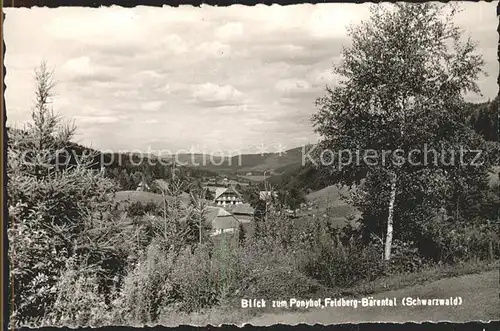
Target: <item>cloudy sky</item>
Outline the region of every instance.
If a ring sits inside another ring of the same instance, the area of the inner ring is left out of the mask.
[[[291,6],[266,6],[194,7],[190,6],[156,8],[141,6],[133,8],[110,7],[94,8],[6,8],[4,35],[6,46],[6,97],[8,124],[19,126],[29,118],[34,96],[33,70],[43,59],[54,69],[57,82],[54,109],[63,116],[74,119],[78,127],[77,142],[101,149],[126,150],[186,150],[211,152],[237,150],[257,153],[256,146],[266,146],[271,153],[277,144],[289,148],[316,141],[309,119],[315,111],[314,100],[323,94],[325,85],[335,83],[336,78],[331,73],[332,64],[338,62],[342,45],[347,45],[346,26],[368,18],[368,4],[330,4],[314,5],[304,4]],[[485,99],[492,98],[498,93],[497,31],[496,2],[469,3],[462,4],[463,11],[455,20],[479,45],[487,64],[485,68],[491,75],[479,82]]]

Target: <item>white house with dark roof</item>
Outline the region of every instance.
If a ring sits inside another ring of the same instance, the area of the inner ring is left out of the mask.
[[[233,187],[229,187],[225,188],[217,188],[215,192],[214,202],[218,205],[221,206],[231,205],[235,205],[243,203],[243,200],[240,193]]]

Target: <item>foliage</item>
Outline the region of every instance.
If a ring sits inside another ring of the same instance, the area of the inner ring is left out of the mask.
[[[146,214],[152,214],[159,215],[163,211],[162,210],[156,203],[152,202],[147,202],[145,203],[138,201],[130,203],[127,207],[127,211],[130,216],[142,216]]]
[[[99,278],[91,266],[77,265],[75,259],[69,258],[55,286],[56,300],[42,323],[52,326],[56,325],[61,326],[71,326],[75,327],[83,325],[96,326],[112,324],[112,316],[107,302],[106,297],[100,289],[99,282]]]
[[[461,31],[452,22],[457,9],[452,6],[448,14],[444,15],[444,5],[428,3],[422,4],[396,3],[391,10],[385,6],[373,6],[371,19],[348,30],[353,44],[343,50],[343,61],[334,67],[334,72],[344,78],[335,87],[327,87],[326,95],[317,100],[318,111],[312,118],[315,129],[322,137],[315,159],[337,176],[340,182],[347,185],[360,184],[363,178],[366,182],[361,188],[359,206],[364,215],[363,219],[370,227],[381,228],[382,218],[386,218],[386,258],[390,259],[392,227],[394,221],[396,236],[404,236],[399,232],[417,219],[426,219],[425,213],[439,208],[444,201],[432,196],[415,196],[417,205],[410,205],[405,199],[415,191],[422,192],[419,187],[434,179],[445,185],[452,182],[451,189],[462,195],[462,189],[453,178],[476,177],[488,171],[490,158],[487,154],[482,156],[483,165],[477,166],[467,163],[471,160],[450,162],[448,152],[479,150],[488,151],[485,141],[474,132],[462,119],[468,114],[463,92],[480,92],[475,80],[482,74],[483,59],[475,50],[475,45],[471,40],[461,41]],[[427,162],[428,154],[424,148],[433,149],[436,159],[449,162]],[[415,150],[420,152],[417,157],[407,158]]]
[[[90,231],[102,222],[102,212],[110,207],[109,193],[113,191],[114,183],[95,170],[91,169],[92,155],[83,155],[76,166],[60,165],[57,158],[69,144],[74,131],[74,126],[63,123],[50,107],[51,90],[53,86],[51,74],[43,63],[36,73],[37,87],[37,100],[32,113],[33,123],[23,130],[12,130],[9,137],[8,160],[8,168],[9,242],[10,274],[14,288],[11,310],[21,323],[25,317],[45,315],[56,298],[55,286],[68,259],[73,256],[85,257],[92,263],[99,262],[103,263],[116,258],[116,254],[109,248],[110,238],[103,238],[99,235],[105,230]],[[106,282],[104,274],[100,282]]]
[[[478,133],[483,136],[486,140],[498,142],[499,140],[499,128],[498,121],[499,123],[498,111],[499,107],[498,102],[498,96],[491,101],[477,105],[472,105],[474,108],[469,120],[470,124],[474,129]]]

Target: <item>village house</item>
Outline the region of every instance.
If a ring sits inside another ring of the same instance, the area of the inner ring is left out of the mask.
[[[211,206],[208,211],[206,217],[207,221],[211,224],[211,236],[216,236],[225,233],[234,233],[239,231],[239,227],[240,223],[238,219],[228,211],[221,207]]]
[[[216,188],[215,193],[214,201],[216,205],[224,206],[229,205],[235,205],[243,203],[243,200],[241,194],[233,187],[229,187],[225,188]]]

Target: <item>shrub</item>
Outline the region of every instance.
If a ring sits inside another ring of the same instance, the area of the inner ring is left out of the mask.
[[[311,278],[318,280],[322,284],[329,287],[348,287],[360,281],[375,279],[385,273],[385,265],[382,259],[382,248],[374,243],[365,244],[362,239],[362,230],[347,225],[343,228],[333,227],[328,219],[310,219],[297,230],[297,238],[294,242],[294,247],[297,252],[298,268]]]
[[[211,260],[208,248],[206,246],[200,245],[192,252],[190,247],[186,247],[181,253],[172,270],[172,279],[180,298],[180,309],[188,312],[198,309],[212,306],[219,303],[219,298],[220,284],[211,269]]]
[[[427,246],[421,248],[421,251],[435,253],[429,256],[436,262],[443,263],[454,263],[466,261],[473,259],[481,260],[494,259],[500,256],[500,248],[498,245],[499,238],[498,233],[498,221],[490,221],[479,217],[471,220],[458,220],[452,219],[438,220],[434,219],[426,222],[421,225],[421,234],[419,237],[419,241]]]
[[[158,204],[154,202],[149,202],[143,203],[139,201],[134,201],[136,202],[131,202],[127,207],[127,213],[131,216],[142,216],[148,214],[152,214],[157,216],[161,215],[163,211],[163,207],[158,206]]]
[[[179,297],[176,293],[171,277],[173,266],[177,254],[173,249],[164,248],[156,238],[149,246],[145,254],[141,255],[136,263],[132,265],[124,279],[121,290],[112,304],[114,313],[113,319],[121,323],[134,324],[150,323],[156,320],[161,310],[164,307],[179,301]]]
[[[384,274],[385,269],[383,260],[380,257],[380,253],[377,246],[371,245],[358,248],[356,247],[346,247],[331,245],[326,245],[323,243],[320,247],[316,248],[316,252],[312,254],[310,262],[305,265],[305,268],[312,277],[319,280],[325,285],[331,287],[349,287],[361,281],[371,281]]]
[[[420,271],[420,270],[429,263],[420,255],[418,248],[416,248],[413,242],[403,242],[397,239],[393,241],[391,259],[389,265],[389,273],[393,274],[406,273],[411,273]]]
[[[104,296],[99,289],[99,277],[97,276],[95,266],[88,266],[76,265],[75,259],[71,258],[66,261],[66,266],[59,278],[53,289],[56,295],[55,301],[42,324],[53,326],[66,326],[75,327],[85,325],[94,327],[112,324],[111,313]]]
[[[281,297],[283,298],[292,295],[303,295],[313,292],[319,287],[318,283],[301,272],[298,268],[298,252],[292,249],[287,249],[283,247],[279,239],[272,240],[268,238],[251,238],[246,243],[244,247],[241,251],[240,261],[243,277],[237,294],[252,297],[267,298],[269,299]]]

